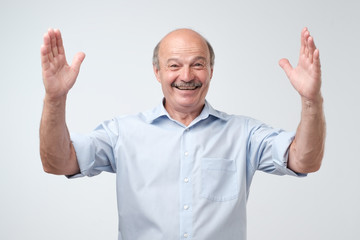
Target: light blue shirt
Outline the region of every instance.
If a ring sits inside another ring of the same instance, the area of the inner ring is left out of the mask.
[[[119,226],[119,239],[126,240],[246,240],[246,204],[252,179],[256,169],[279,175],[298,175],[287,168],[288,148],[295,134],[274,129],[256,120],[247,117],[231,115],[215,110],[206,102],[202,113],[188,126],[172,119],[161,104],[152,110],[134,115],[115,118],[100,125],[87,136],[71,134],[81,173],[72,177],[85,176],[94,176],[104,171],[116,173]]]

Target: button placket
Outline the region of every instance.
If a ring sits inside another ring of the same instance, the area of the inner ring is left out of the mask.
[[[191,209],[192,201],[192,184],[189,184],[191,177],[193,165],[192,147],[193,147],[191,140],[191,134],[190,136],[191,131],[187,127],[183,132],[181,143],[181,155],[182,153],[181,162],[181,167],[180,198],[180,232],[183,239],[191,239],[192,227],[192,207]]]

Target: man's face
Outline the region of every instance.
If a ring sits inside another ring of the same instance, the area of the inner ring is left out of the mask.
[[[190,30],[183,29],[171,33],[162,40],[159,50],[159,70],[154,65],[154,71],[158,81],[161,83],[163,93],[166,100],[165,107],[169,113],[174,111],[184,113],[191,113],[201,110],[205,102],[205,98],[208,90],[213,70],[210,66],[210,56],[207,44],[203,38],[196,33]]]

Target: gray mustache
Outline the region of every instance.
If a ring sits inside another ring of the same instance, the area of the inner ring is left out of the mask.
[[[186,82],[182,83],[172,83],[171,86],[174,87],[201,87],[202,85],[202,83],[188,82],[184,83]]]

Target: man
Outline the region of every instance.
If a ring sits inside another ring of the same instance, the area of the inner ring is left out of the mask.
[[[305,27],[301,34],[301,45],[299,63],[294,69],[285,58],[279,62],[295,89],[299,92],[302,103],[301,121],[295,134],[274,129],[251,118],[230,115],[213,109],[205,99],[213,73],[214,61],[214,53],[209,43],[197,32],[187,29],[175,30],[164,37],[154,49],[153,65],[155,76],[161,84],[164,96],[162,104],[151,110],[135,115],[119,117],[103,123],[87,136],[73,134],[69,135],[65,121],[65,106],[67,93],[74,84],[85,54],[77,53],[71,66],[67,65],[60,31],[51,29],[45,34],[41,54],[43,79],[46,91],[40,130],[40,151],[44,170],[49,173],[66,175],[70,177],[98,175],[102,170],[117,173],[117,187],[119,226],[119,239],[127,240],[156,239],[177,239],[216,240],[246,239],[246,203],[253,174],[258,170],[280,175],[287,174],[297,176],[316,171],[320,168],[324,150],[325,126],[322,104],[323,100],[320,92],[321,76],[319,53],[308,31]]]

